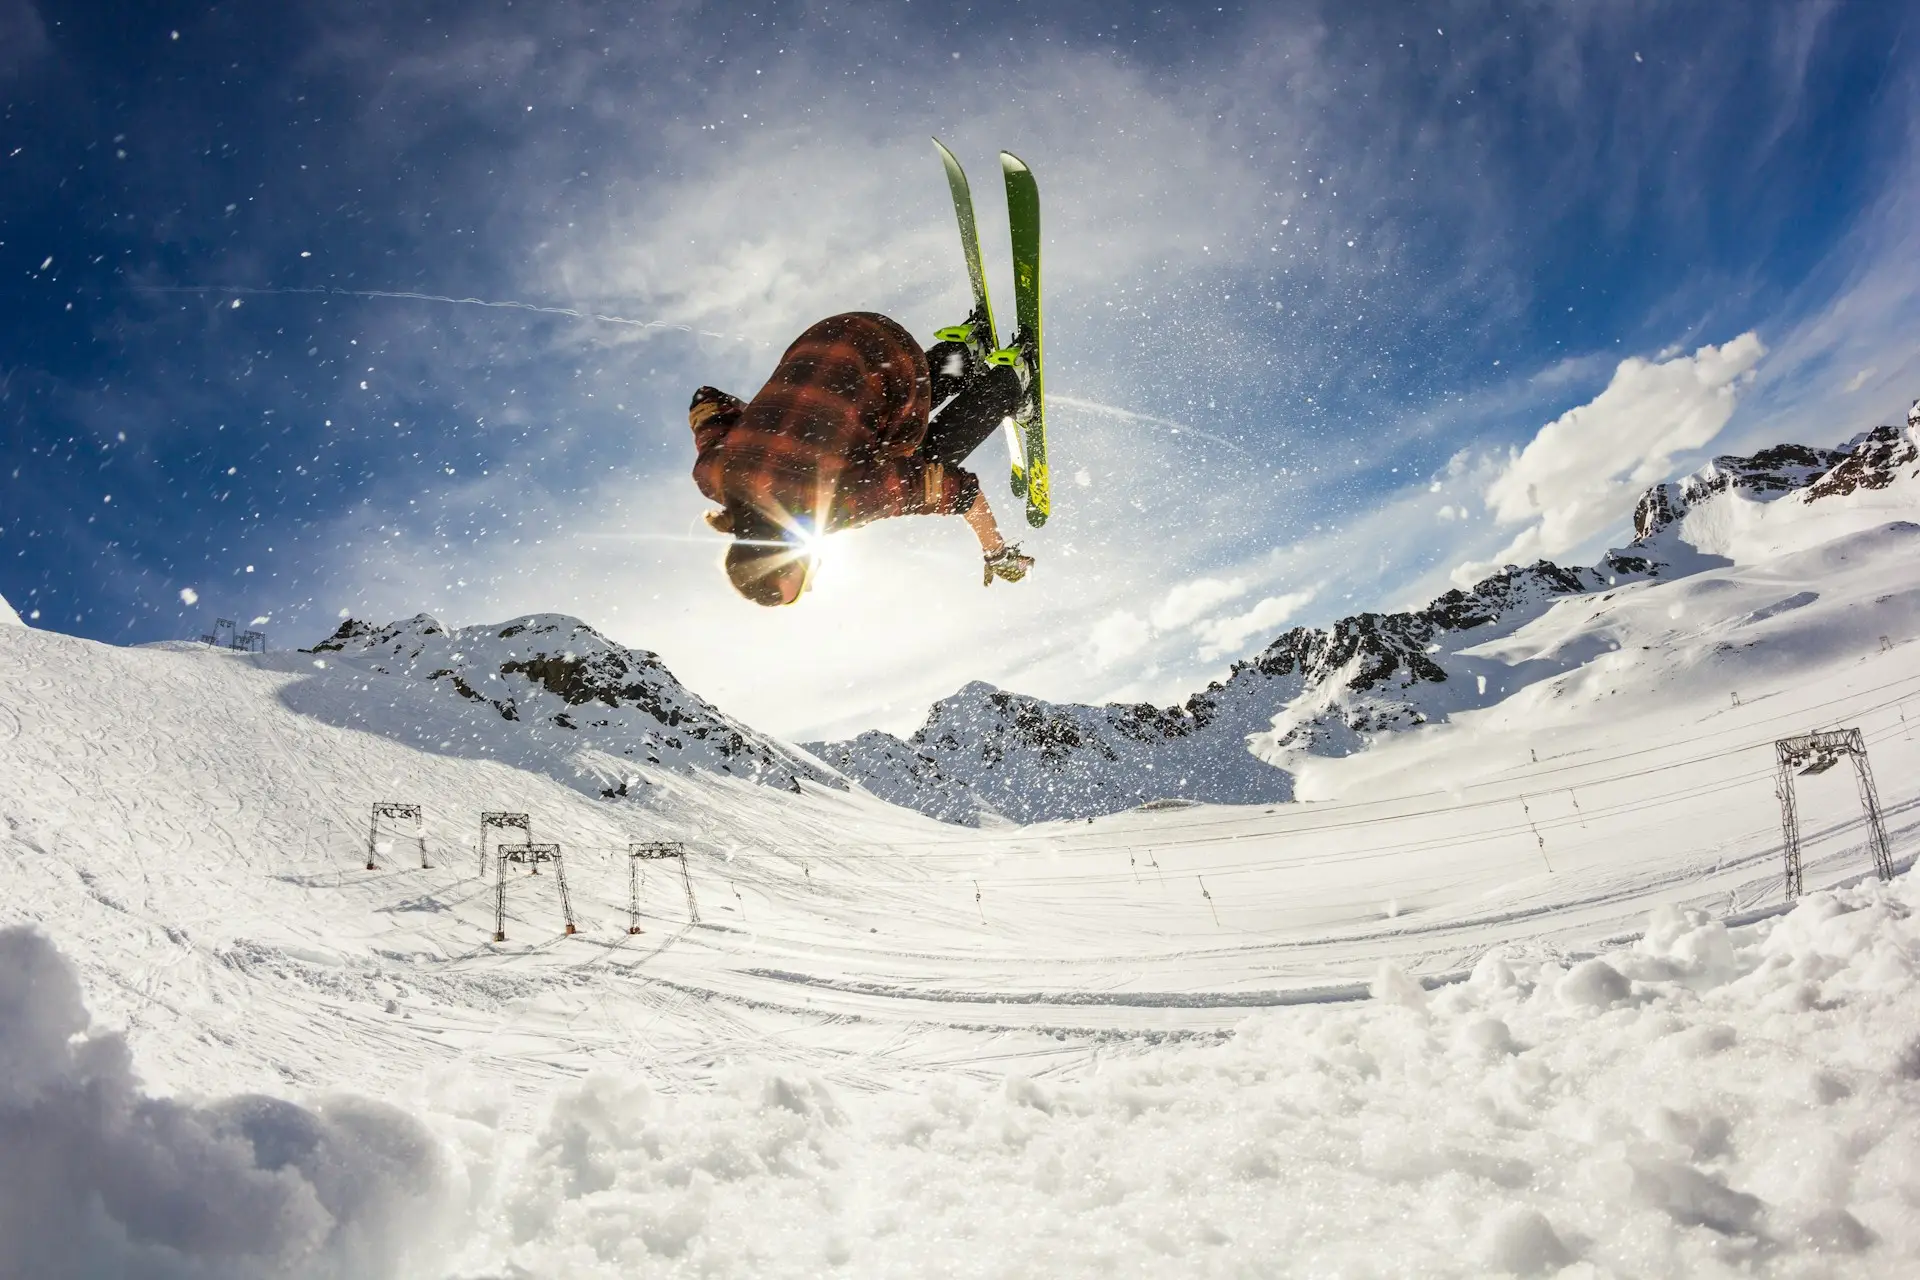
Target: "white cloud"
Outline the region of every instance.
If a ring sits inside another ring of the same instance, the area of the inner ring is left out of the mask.
[[[1195,629],[1203,641],[1199,655],[1204,659],[1216,659],[1239,650],[1250,637],[1278,627],[1311,601],[1317,595],[1314,587],[1265,598],[1244,613],[1206,622]]]
[[[1153,634],[1146,621],[1130,611],[1122,610],[1109,614],[1096,623],[1088,637],[1092,648],[1092,661],[1096,667],[1104,667],[1137,653],[1147,645]]]
[[[1721,346],[1702,346],[1693,355],[1653,361],[1633,357],[1620,363],[1607,387],[1590,403],[1574,408],[1541,428],[1526,448],[1513,454],[1485,492],[1488,504],[1499,523],[1526,525],[1490,562],[1460,565],[1454,581],[1466,585],[1500,564],[1525,562],[1578,548],[1624,519],[1640,489],[1667,477],[1675,454],[1703,447],[1724,428],[1766,347],[1754,332],[1747,332]]]
[[[1249,585],[1244,578],[1223,579],[1204,577],[1175,585],[1151,614],[1153,627],[1161,631],[1173,631],[1197,620],[1219,605],[1244,593]]]

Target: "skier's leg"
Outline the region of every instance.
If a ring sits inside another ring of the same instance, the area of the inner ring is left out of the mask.
[[[996,365],[970,381],[930,422],[927,436],[917,454],[920,458],[949,465],[959,465],[1018,408],[1022,392],[1018,375],[1012,368]]]
[[[936,408],[952,396],[962,391],[975,375],[971,353],[964,342],[939,342],[926,352],[931,377],[932,403]]]

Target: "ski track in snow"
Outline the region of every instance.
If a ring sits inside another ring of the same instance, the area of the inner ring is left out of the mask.
[[[425,1116],[443,1150],[449,1204],[410,1235],[292,1253],[271,1274],[821,1274],[1489,1274],[1904,1274],[1917,1256],[1919,1062],[1913,886],[1876,887],[1847,767],[1799,781],[1809,888],[1850,885],[1784,916],[1771,739],[1821,725],[1865,731],[1898,865],[1920,848],[1919,756],[1900,702],[1920,695],[1908,540],[1869,532],[1829,546],[1817,594],[1759,573],[1710,592],[1689,578],[1557,606],[1502,645],[1519,659],[1591,625],[1644,636],[1495,704],[1302,773],[1303,804],[1163,808],[1022,828],[960,828],[852,794],[652,771],[632,801],[599,801],[554,776],[428,749],[435,704],[363,672],[177,644],[124,650],[23,628],[0,628],[0,812],[8,892],[0,924],[35,924],[73,964],[99,1024],[125,1031],[145,1088],[162,1095],[353,1091]],[[536,839],[560,842],[581,933],[562,937],[553,876],[510,878],[506,943],[492,943],[493,881],[474,874],[479,811],[530,812]],[[626,933],[627,841],[686,838],[702,923],[689,922],[677,867],[648,866],[639,935]],[[377,799],[423,804],[431,867],[418,868],[404,831],[366,872],[367,807]],[[364,728],[321,722],[285,693],[304,681],[363,700]],[[257,1274],[204,1258],[175,1275]]]

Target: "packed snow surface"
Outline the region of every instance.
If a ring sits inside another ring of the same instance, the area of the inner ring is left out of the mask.
[[[1354,754],[1299,761],[1296,804],[1155,804],[1089,821],[961,828],[797,775],[793,789],[624,755],[616,735],[560,737],[566,697],[532,671],[512,719],[423,672],[339,653],[243,655],[183,644],[124,650],[28,628],[0,628],[0,1130],[0,1275],[315,1276],[1907,1276],[1920,1258],[1920,888],[1906,872],[1919,839],[1920,526],[1872,511],[1767,556],[1550,604],[1461,658],[1527,677]],[[1796,780],[1810,894],[1785,911],[1772,740],[1812,728],[1863,730],[1901,879],[1874,881],[1850,763]],[[565,864],[480,874],[480,813],[523,812]],[[630,841],[683,840],[688,860],[633,863],[641,933],[629,933]],[[376,801],[422,805],[425,862],[410,821],[368,818]],[[578,933],[562,932],[562,869]]]

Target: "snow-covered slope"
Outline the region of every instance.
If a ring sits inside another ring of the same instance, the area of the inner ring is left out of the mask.
[[[845,782],[812,758],[727,716],[683,686],[652,652],[622,648],[574,617],[538,613],[503,623],[449,629],[423,614],[379,628],[350,619],[310,651],[314,673],[343,669],[354,678],[309,679],[285,691],[293,708],[340,725],[373,729],[433,750],[497,759],[544,771],[593,795],[625,795],[660,771],[716,773],[798,791],[801,780],[843,787]],[[436,699],[433,715],[423,719],[417,714],[422,698]]]
[[[21,618],[4,597],[0,595],[0,626],[21,626],[25,625]]]
[[[934,705],[926,724],[905,741],[879,731],[807,748],[879,796],[948,821],[971,822],[995,816],[1026,822],[1109,813],[1153,799],[1265,804],[1294,795],[1294,774],[1313,760],[1348,756],[1398,731],[1446,722],[1583,667],[1601,670],[1625,640],[1594,606],[1656,584],[1699,577],[1701,593],[1766,570],[1767,562],[1902,519],[1920,518],[1920,425],[1878,427],[1832,450],[1786,444],[1749,457],[1719,457],[1689,478],[1649,489],[1635,512],[1636,540],[1591,568],[1564,568],[1548,562],[1503,570],[1465,591],[1451,590],[1418,611],[1348,616],[1327,628],[1294,628],[1180,707],[1060,705],[975,684]],[[1502,647],[1501,643],[1534,626],[1556,634],[1553,646]],[[1665,641],[1686,629],[1659,628]]]
[[[1845,768],[1800,780],[1810,898],[1783,918],[1771,739],[1821,724],[1862,727],[1900,866],[1920,842],[1916,582],[1920,529],[1883,523],[1741,577],[1649,581],[1583,605],[1605,616],[1577,627],[1551,609],[1505,639],[1512,665],[1598,626],[1621,647],[1500,703],[1303,770],[1304,804],[1159,810],[1016,829],[955,828],[854,793],[659,770],[624,798],[506,763],[524,726],[426,679],[378,675],[328,654],[237,654],[188,644],[125,650],[20,627],[0,636],[0,1133],[0,1274],[59,1277],[904,1276],[1429,1275],[1908,1275],[1920,1254],[1914,1033],[1920,1013],[1920,899],[1911,883],[1832,890],[1872,868]],[[578,933],[563,935],[557,877],[508,874],[504,943],[473,850],[481,809],[531,812],[537,838],[561,844]],[[629,840],[686,839],[698,924],[675,866],[640,865],[640,934],[628,934]],[[365,871],[370,803],[422,803],[430,867],[390,828]]]

